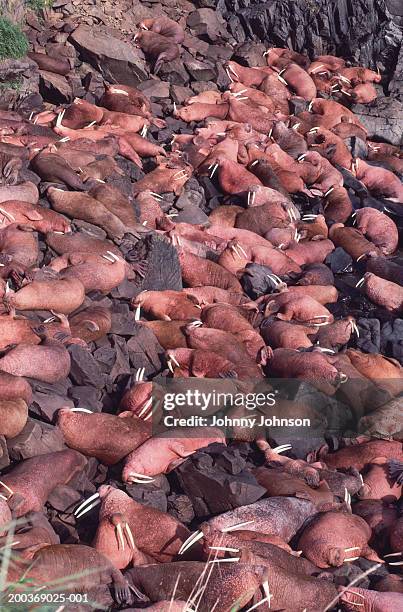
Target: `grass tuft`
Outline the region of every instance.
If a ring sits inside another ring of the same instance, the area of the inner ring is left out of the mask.
[[[17,59],[25,56],[28,50],[28,41],[25,35],[19,26],[14,24],[8,19],[4,17],[0,17],[0,60],[4,59],[13,58]]]

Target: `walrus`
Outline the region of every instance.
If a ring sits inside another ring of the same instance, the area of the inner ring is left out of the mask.
[[[15,281],[19,280],[21,274],[36,264],[39,256],[39,248],[37,236],[33,232],[22,230],[19,225],[12,223],[0,231],[0,262],[4,265],[3,270],[0,270],[0,274],[4,279],[10,275]]]
[[[34,172],[40,176],[42,180],[51,183],[61,183],[73,190],[83,191],[85,187],[81,179],[70,165],[63,158],[56,154],[50,153],[46,153],[40,152],[31,161],[31,166]]]
[[[280,70],[279,74],[287,83],[296,94],[296,95],[301,97],[305,100],[309,101],[316,98],[317,92],[315,84],[310,75],[302,68],[295,63],[289,63],[286,67]]]
[[[25,401],[21,399],[5,400],[0,399],[0,434],[8,438],[14,438],[22,431],[27,421],[28,415],[28,407]]]
[[[353,207],[347,190],[343,187],[331,187],[325,194],[324,215],[327,221],[331,221],[337,223],[346,223],[353,211]]]
[[[189,287],[197,287],[206,285],[210,285],[234,292],[243,292],[242,287],[240,283],[235,276],[213,261],[206,260],[181,250],[179,253],[179,257],[183,279]]]
[[[168,38],[172,39],[175,43],[180,44],[184,41],[185,34],[183,29],[181,25],[173,20],[165,16],[161,16],[153,19],[145,19],[140,22],[139,27],[145,30],[149,30],[157,33]]]
[[[95,254],[77,252],[63,255],[53,259],[50,263],[48,268],[60,273],[60,278],[65,279],[76,279],[80,280],[84,287],[86,293],[97,290],[102,293],[106,294],[119,285],[125,280],[127,264],[123,259],[106,253],[100,256]]]
[[[115,84],[111,85],[105,82],[104,83],[105,90],[99,102],[100,106],[107,108],[108,110],[147,117],[151,117],[151,104],[147,97],[139,90],[133,87],[121,84]]]
[[[68,449],[44,454],[24,460],[17,465],[9,472],[1,477],[0,492],[7,497],[7,502],[14,516],[18,518],[32,511],[40,512],[54,488],[68,483],[74,476],[82,471],[87,462],[86,458],[76,451]]]
[[[80,280],[74,278],[70,279],[66,279],[61,278],[47,281],[36,280],[26,285],[16,292],[10,291],[3,297],[4,309],[9,311],[20,310],[51,310],[63,314],[69,314],[78,308],[83,302],[85,298],[85,290],[83,285]]]
[[[63,213],[72,218],[80,219],[101,227],[107,234],[111,238],[122,238],[126,231],[126,227],[118,217],[107,209],[105,205],[100,202],[86,193],[72,192],[68,192],[52,187],[47,190],[47,195],[52,206],[57,212]]]
[[[382,212],[370,207],[365,207],[356,211],[357,229],[367,236],[380,250],[385,255],[391,255],[397,248],[399,240],[397,227],[393,220]]]
[[[209,428],[202,427],[198,432],[195,429],[182,429],[178,431],[178,437],[175,437],[175,433],[171,430],[151,439],[144,443],[126,457],[125,464],[122,474],[122,478],[123,482],[131,482],[131,475],[134,474],[134,479],[138,478],[139,474],[152,477],[164,473],[168,473],[185,461],[187,457],[194,453],[200,448],[204,448],[213,443],[218,443],[225,444],[225,439],[219,429]],[[199,432],[200,436],[196,436]]]
[[[6,353],[6,355],[0,358],[0,370],[17,376],[21,376],[31,378],[45,382],[54,383],[62,379],[67,377],[70,371],[70,356],[64,345],[59,341],[52,338],[47,338],[39,345],[30,345],[20,344]]]
[[[2,211],[0,211],[4,227],[8,225],[16,223],[25,228],[37,231],[44,233],[52,231],[56,231],[64,233],[71,231],[70,223],[65,217],[53,211],[43,207],[30,204],[30,203],[18,200],[8,200],[1,202]]]
[[[377,255],[381,255],[381,251],[372,242],[365,238],[362,232],[355,228],[345,226],[341,223],[334,223],[329,230],[329,237],[335,246],[343,248],[351,257],[357,261],[371,254]]]
[[[159,164],[155,169],[150,172],[143,178],[136,182],[133,186],[132,192],[134,196],[146,190],[159,194],[174,192],[177,196],[182,192],[184,184],[188,181],[191,176],[192,172],[188,166],[182,167],[169,167],[163,164]]]
[[[55,591],[67,589],[69,593],[88,593],[95,586],[112,584],[116,601],[120,604],[131,604],[133,600],[127,581],[118,569],[112,565],[107,558],[92,547],[80,544],[55,544],[51,545],[39,544],[27,549],[18,555],[9,569],[7,578],[11,582],[18,582],[22,575],[39,588],[57,583],[51,588]],[[142,595],[135,589],[136,595]]]
[[[374,256],[373,258],[370,254],[366,261],[366,271],[371,272],[377,276],[393,282],[403,287],[403,268],[396,263],[384,257],[380,257]]]
[[[398,313],[402,312],[403,308],[403,287],[393,282],[384,279],[377,276],[371,272],[366,272],[363,278],[358,281],[357,285],[367,296],[371,301],[380,306],[385,308],[390,311]]]
[[[286,321],[265,319],[262,324],[261,329],[261,334],[265,342],[274,349],[277,348],[289,348],[293,349],[308,348],[313,345],[311,340],[308,334],[315,333],[316,327],[310,327],[300,324],[295,324]]]
[[[198,319],[200,314],[200,308],[197,307],[198,303],[197,299],[190,295],[177,291],[168,290],[162,291],[147,291],[142,292],[133,299],[131,304],[133,308],[139,309],[142,308],[146,313],[151,315],[155,318],[167,321],[175,320]]]
[[[258,380],[262,378],[262,372],[255,360],[251,358],[243,342],[237,338],[234,334],[221,330],[194,326],[190,323],[184,330],[187,340],[187,344],[189,348],[200,349],[218,354],[235,364],[237,373],[239,378],[248,378],[254,380]]]
[[[297,546],[310,561],[320,568],[340,567],[345,563],[363,557],[372,561],[383,562],[368,544],[372,532],[365,520],[358,516],[348,513],[330,511],[318,515],[302,532],[298,540]]]
[[[179,47],[173,39],[170,39],[165,36],[154,31],[142,30],[135,35],[134,42],[138,44],[147,57],[150,57],[154,62],[153,72],[157,75],[163,63],[172,61],[178,58],[180,54]]]
[[[199,612],[211,612],[214,608],[215,612],[227,612],[239,606],[243,607],[254,601],[267,601],[260,592],[260,586],[265,590],[266,598],[269,591],[269,572],[268,568],[247,563],[217,563],[218,567],[215,571],[212,564],[212,570],[202,562],[177,562],[166,564],[146,564],[128,570],[125,574],[130,583],[146,595],[151,601],[155,602],[172,597],[172,584],[177,585],[175,596],[187,602],[193,595],[199,584],[204,584],[208,576],[208,587],[203,592],[203,596],[198,604]]]
[[[372,195],[391,199],[396,202],[403,203],[403,187],[402,183],[394,173],[382,167],[371,165],[361,159],[356,158],[352,163],[352,171],[355,177],[362,182]]]
[[[325,355],[321,352],[316,350],[311,352],[302,353],[293,349],[276,348],[269,357],[267,367],[270,374],[275,377],[298,379],[309,383],[318,389],[329,395],[333,395],[338,385],[343,379],[343,375],[340,374],[335,366],[331,364]]]
[[[391,612],[400,608],[403,606],[403,593],[389,591],[383,592],[379,592],[355,586],[346,590],[339,586],[340,592],[339,598],[342,605],[347,611],[355,612],[358,605],[363,606],[359,608],[364,612]]]
[[[81,168],[80,177],[84,183],[93,179],[97,181],[102,181],[115,175],[124,176],[124,172],[120,168],[114,158],[110,156],[105,156],[101,159],[92,161],[87,164],[83,164],[85,168]]]
[[[16,400],[20,399],[24,400],[27,405],[30,405],[32,400],[32,390],[30,384],[25,379],[18,376],[15,376],[6,372],[0,371],[0,401]]]
[[[70,317],[69,322],[71,333],[73,337],[78,337],[88,343],[93,342],[102,338],[111,330],[112,323],[111,312],[108,307],[94,305],[86,308],[75,314]]]
[[[170,515],[150,506],[146,506],[132,499],[123,491],[116,489],[109,485],[102,485],[98,490],[96,497],[101,504],[98,527],[92,544],[95,549],[106,556],[117,568],[122,569],[134,561],[133,556],[138,553],[144,557],[162,563],[172,561],[190,532],[179,520]],[[76,509],[76,517],[82,516],[89,508],[87,500]]]
[[[329,448],[326,446],[319,452],[319,460],[324,461],[330,469],[346,469],[352,466],[360,471],[368,464],[378,457],[383,457],[391,459],[402,457],[402,443],[397,441],[377,440],[370,440],[370,441],[342,448],[332,453],[328,452]]]
[[[94,457],[106,465],[113,465],[128,455],[147,440],[151,435],[151,425],[127,411],[118,416],[105,413],[95,413],[89,414],[84,412],[71,410],[63,407],[57,414],[57,425],[62,432],[65,443],[71,448],[78,451],[87,456]]]

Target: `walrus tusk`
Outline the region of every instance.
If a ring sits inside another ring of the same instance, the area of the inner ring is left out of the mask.
[[[237,530],[241,527],[251,524],[255,522],[254,520],[250,520],[242,523],[236,524],[232,526],[221,529],[222,534],[223,533],[227,533],[232,531]]]
[[[178,552],[179,555],[181,555],[198,541],[204,537],[204,533],[201,531],[196,531],[191,534],[185,541],[182,545]]]

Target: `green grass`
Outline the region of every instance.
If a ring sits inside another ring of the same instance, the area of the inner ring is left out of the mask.
[[[23,81],[21,78],[16,78],[12,79],[0,82],[0,92],[3,91],[10,89],[17,91],[20,91]]]
[[[4,17],[0,17],[0,60],[11,58],[20,58],[26,55],[28,48],[28,41],[25,35],[19,26],[11,23],[11,21]]]

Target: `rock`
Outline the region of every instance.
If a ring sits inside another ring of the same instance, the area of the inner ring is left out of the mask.
[[[248,41],[240,45],[234,50],[233,55],[233,60],[242,65],[252,67],[267,66],[267,63],[263,55],[266,50],[266,48],[264,44],[253,42]]]
[[[110,380],[114,382],[120,377],[130,373],[129,356],[126,341],[118,336],[114,335],[110,335],[110,341],[115,354],[115,358],[109,373]]]
[[[395,70],[392,78],[389,84],[389,92],[392,96],[397,98],[401,102],[403,102],[403,44],[402,44],[399,55]]]
[[[223,449],[222,445],[215,443],[205,449],[198,451],[190,457],[175,470],[181,488],[191,500],[196,516],[201,517],[224,512],[245,505],[253,503],[262,497],[267,491],[259,485],[254,477],[246,467],[246,462],[239,449],[232,447]]]
[[[209,62],[203,62],[196,60],[192,59],[184,62],[186,68],[193,80],[198,81],[211,81],[215,79],[217,75],[217,71],[214,65]]]
[[[218,88],[216,83],[210,82],[205,82],[201,81],[199,82],[193,82],[191,85],[193,92],[196,94],[203,93],[201,92],[212,90],[217,90]],[[228,82],[229,84],[229,80],[228,78]]]
[[[151,79],[146,81],[145,81],[139,85],[138,89],[144,93],[148,98],[168,98],[170,93],[169,83],[162,81],[158,79]]]
[[[72,89],[65,76],[43,70],[39,70],[40,78],[40,92],[44,99],[55,104],[62,103],[68,103],[72,101],[73,97]]]
[[[10,458],[18,461],[44,454],[61,450],[65,448],[61,431],[57,428],[51,425],[29,418],[22,432],[17,437],[7,440],[7,445],[9,450]]]
[[[172,85],[171,88],[171,97],[174,102],[179,105],[183,104],[185,100],[193,95],[193,91],[189,88],[178,85]]]
[[[78,503],[81,498],[80,494],[74,489],[66,485],[58,485],[52,492],[48,498],[48,502],[47,503],[55,509],[63,513],[67,512],[71,512]]]
[[[97,362],[91,353],[87,350],[78,345],[69,345],[69,350],[71,362],[70,376],[76,385],[90,385],[97,388],[102,388],[105,383],[105,376],[101,371]]]
[[[225,23],[221,15],[218,11],[207,8],[201,8],[191,13],[187,19],[187,24],[197,36],[201,36],[207,38],[211,42],[221,42],[230,38],[230,36],[225,26]]]
[[[203,40],[192,35],[185,31],[185,37],[183,42],[183,46],[193,55],[200,54],[198,55],[204,56],[208,53],[209,44]]]
[[[368,130],[369,138],[388,142],[397,146],[402,145],[403,121],[403,102],[391,98],[383,97],[376,100],[370,105],[355,105],[352,109],[365,128]]]
[[[214,45],[209,45],[206,55],[209,59],[215,62],[217,59],[224,60],[230,60],[233,56],[233,49],[230,47]]]
[[[131,365],[134,369],[145,368],[145,372],[144,377],[146,378],[150,375],[161,370],[162,366],[161,358],[164,353],[164,351],[158,342],[153,332],[145,326],[138,324],[137,327],[137,333],[127,343],[127,347],[129,351],[130,361]]]
[[[144,290],[164,290],[168,289],[175,290],[182,290],[182,279],[178,256],[175,248],[156,234],[148,234],[143,239],[139,240],[132,250],[126,255],[126,259],[130,262],[138,262],[144,260],[147,264],[147,269],[144,280],[138,285],[138,293]]]
[[[1,435],[0,438],[0,470],[4,469],[10,465],[10,460],[8,451],[7,444],[5,437]]]
[[[91,386],[72,386],[69,392],[69,396],[74,403],[75,407],[81,407],[89,409],[93,412],[100,412],[102,408],[102,405],[100,401],[101,395],[100,390],[95,388]]]
[[[147,79],[147,72],[145,62],[141,52],[125,42],[111,36],[106,37],[102,33],[95,30],[84,25],[80,25],[70,36],[70,41],[78,50],[83,60],[89,63],[101,72],[105,79],[131,86],[136,86],[143,81]]]
[[[274,0],[264,3],[259,0],[224,0],[228,11],[222,14],[228,22],[230,31],[241,43],[247,38],[253,40],[259,39],[268,46],[289,47],[296,51],[306,53],[311,57],[323,54],[337,55],[351,59],[354,63],[374,68],[376,63],[386,52],[387,60],[387,70],[393,69],[399,48],[395,36],[391,37],[391,24],[394,25],[392,16],[385,10],[385,0],[356,0],[352,3],[324,0]]]
[[[73,402],[64,397],[53,394],[47,394],[39,392],[34,392],[32,403],[30,407],[30,412],[32,412],[48,422],[54,422],[55,413],[62,407],[74,407]]]
[[[189,76],[183,64],[182,60],[176,59],[170,62],[164,62],[161,67],[159,71],[159,76],[163,81],[167,81],[174,85],[180,85],[185,86],[189,81]]]
[[[195,516],[190,498],[186,495],[180,494],[179,495],[174,493],[168,497],[168,508],[169,514],[173,516],[180,521],[185,524],[189,524],[195,517]]]
[[[129,310],[129,305],[120,303],[115,303],[112,309],[112,322],[111,333],[126,336],[136,335],[136,323],[134,319],[134,313]]]
[[[163,512],[167,512],[167,499],[165,494],[163,490],[159,489],[153,488],[149,485],[144,487],[138,484],[126,486],[126,491],[130,497],[146,506],[150,506],[159,510]]]

